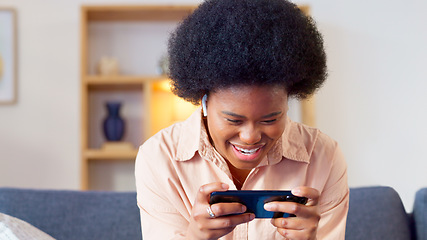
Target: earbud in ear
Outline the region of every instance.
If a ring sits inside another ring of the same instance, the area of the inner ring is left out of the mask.
[[[205,94],[202,99],[202,106],[203,116],[206,117],[207,115],[207,109],[206,105],[207,99],[207,94]]]

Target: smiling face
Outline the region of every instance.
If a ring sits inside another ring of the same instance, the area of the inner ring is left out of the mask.
[[[236,169],[247,171],[257,166],[276,142],[281,136],[285,128],[288,103],[287,92],[282,88],[271,86],[236,86],[218,90],[210,93],[207,103],[207,125],[209,134],[217,151]]]

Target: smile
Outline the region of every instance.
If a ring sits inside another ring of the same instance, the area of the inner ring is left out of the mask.
[[[251,168],[256,167],[263,156],[264,151],[266,144],[267,143],[259,143],[255,145],[241,145],[237,146],[229,142],[229,143],[231,147],[231,151],[233,155],[232,159],[233,163],[234,166],[238,168],[245,168],[249,167]]]
[[[243,154],[249,156],[256,153],[261,147],[256,148],[252,149],[246,149],[238,147],[234,145],[233,145],[235,149],[242,153]]]

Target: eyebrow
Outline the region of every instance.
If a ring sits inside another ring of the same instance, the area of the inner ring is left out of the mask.
[[[246,118],[245,116],[237,114],[232,112],[226,111],[222,111],[222,113],[233,117],[240,118]],[[282,112],[283,111],[279,111],[275,112],[262,116],[262,118],[270,118],[281,114]]]

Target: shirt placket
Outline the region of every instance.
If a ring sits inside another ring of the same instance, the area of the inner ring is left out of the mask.
[[[248,240],[248,223],[244,223],[237,226],[236,227],[233,233],[233,240]]]

